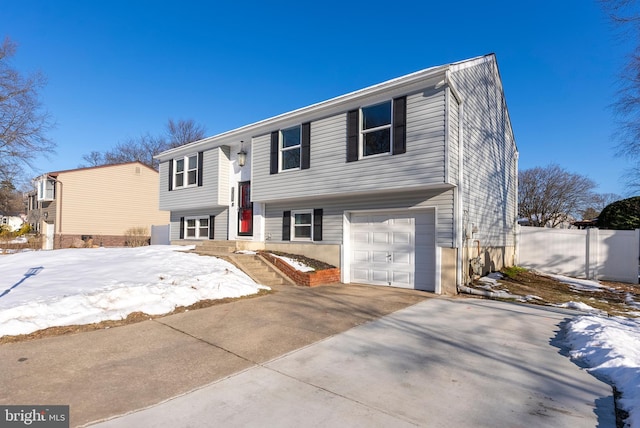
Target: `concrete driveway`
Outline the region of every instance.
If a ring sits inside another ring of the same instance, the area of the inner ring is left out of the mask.
[[[441,427],[615,427],[614,406],[611,387],[593,377],[569,360],[558,344],[559,325],[577,313],[569,311],[485,300],[436,298],[430,299],[263,363],[258,363],[200,389],[151,407],[94,425],[98,427],[193,427],[214,426],[237,427],[392,427],[416,426]]]

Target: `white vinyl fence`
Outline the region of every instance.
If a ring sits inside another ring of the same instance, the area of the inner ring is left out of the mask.
[[[170,225],[168,224],[166,225],[151,225],[151,239],[150,241],[151,245],[170,245]]]
[[[590,229],[583,230],[573,229],[556,229],[520,226],[518,237],[518,265],[548,273],[561,274],[578,278],[599,279],[632,283],[638,284],[640,256],[640,229],[630,231]]]

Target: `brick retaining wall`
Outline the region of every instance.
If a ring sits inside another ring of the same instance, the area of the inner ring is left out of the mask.
[[[127,246],[127,240],[132,238],[122,235],[90,235],[56,234],[54,240],[54,248],[58,249],[67,248],[73,248],[97,246],[108,247],[123,247]]]
[[[304,272],[297,270],[281,259],[266,252],[259,253],[284,273],[298,285],[311,287],[323,284],[334,283],[340,282],[340,269],[336,268],[326,269],[318,271]]]

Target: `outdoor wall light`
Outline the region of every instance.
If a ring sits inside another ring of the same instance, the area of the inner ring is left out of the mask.
[[[243,141],[241,141],[241,148],[240,152],[237,153],[238,159],[238,164],[241,168],[242,167],[244,166],[246,162],[247,152],[244,150],[243,145]]]

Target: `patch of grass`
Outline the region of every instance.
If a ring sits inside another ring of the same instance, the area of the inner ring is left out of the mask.
[[[501,272],[510,278],[515,278],[520,273],[526,272],[527,270],[528,269],[517,266],[513,266],[509,267],[503,268]]]
[[[606,281],[600,281],[602,287],[591,290],[579,289],[550,277],[521,268],[503,269],[504,279],[498,280],[499,286],[492,287],[494,291],[503,290],[515,295],[526,296],[536,296],[540,299],[528,299],[528,303],[543,305],[558,305],[570,302],[580,302],[606,313],[611,316],[617,316],[636,317],[640,316],[640,310],[629,305],[626,299],[631,299],[636,302],[640,302],[640,285]]]

